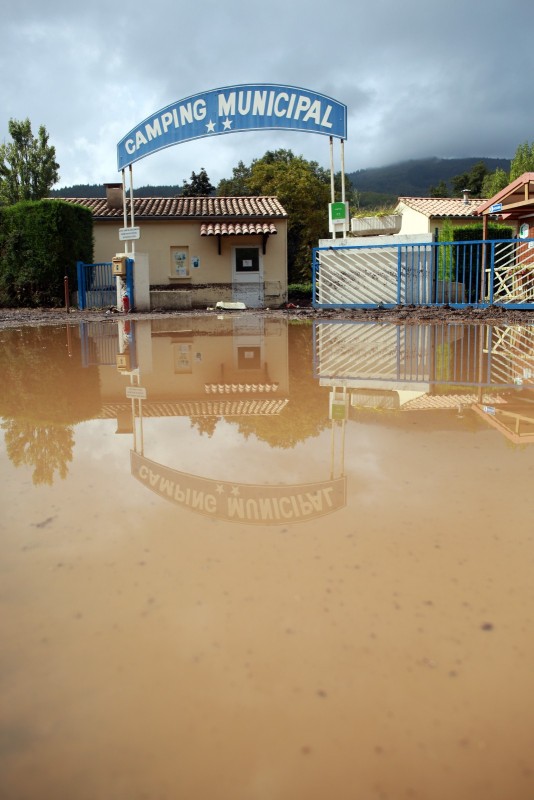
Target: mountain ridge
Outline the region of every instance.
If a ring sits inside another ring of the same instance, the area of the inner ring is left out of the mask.
[[[359,199],[360,205],[368,206],[374,203],[393,203],[401,196],[429,196],[431,187],[443,181],[450,187],[451,179],[468,171],[482,160],[490,173],[501,167],[507,173],[510,169],[511,159],[481,157],[446,158],[433,157],[402,161],[379,167],[366,168],[346,173]],[[50,190],[49,197],[105,197],[105,189],[103,184],[77,184],[73,186]],[[181,194],[183,185],[146,185],[134,189],[134,195],[138,197],[171,197]]]
[[[347,174],[355,191],[359,193],[371,193],[386,194],[394,200],[401,196],[429,196],[431,188],[443,181],[450,187],[451,180],[458,175],[469,172],[474,165],[482,161],[486,165],[488,172],[494,172],[498,167],[509,173],[511,159],[481,157],[444,158],[434,157],[397,162],[385,166],[362,169]]]

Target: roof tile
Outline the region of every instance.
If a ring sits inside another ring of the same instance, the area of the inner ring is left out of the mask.
[[[403,204],[407,207],[423,214],[428,217],[470,217],[475,216],[476,210],[484,201],[479,198],[465,200],[462,198],[439,198],[417,197],[399,197],[399,204]]]
[[[223,217],[242,218],[275,217],[284,219],[288,215],[276,196],[220,197],[179,197],[172,198],[134,198],[134,215],[136,219],[171,218],[189,218],[206,219]],[[95,218],[123,218],[123,208],[111,208],[105,198],[62,198],[67,202],[83,206],[91,210]]]

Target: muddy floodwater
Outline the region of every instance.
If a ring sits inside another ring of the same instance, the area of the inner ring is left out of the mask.
[[[533,800],[534,788],[534,325],[404,325],[323,320],[295,320],[226,314],[138,321],[125,319],[43,327],[14,327],[0,331],[1,392],[0,681],[0,796],[5,800],[336,800]]]

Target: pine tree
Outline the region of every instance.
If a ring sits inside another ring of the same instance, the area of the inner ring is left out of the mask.
[[[59,179],[59,165],[55,159],[55,148],[48,144],[49,136],[44,126],[40,126],[38,136],[34,137],[32,133],[30,119],[22,121],[9,119],[8,129],[13,142],[0,144],[0,203],[13,204],[23,200],[37,200],[47,197],[49,190]]]

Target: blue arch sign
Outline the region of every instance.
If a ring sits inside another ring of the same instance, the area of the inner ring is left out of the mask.
[[[121,170],[146,156],[173,145],[191,140],[239,131],[247,131],[269,129],[286,129],[311,132],[345,140],[347,129],[347,111],[346,106],[327,96],[298,87],[273,84],[244,84],[216,89],[189,97],[169,105],[153,114],[130,131],[117,145],[118,170]]]

